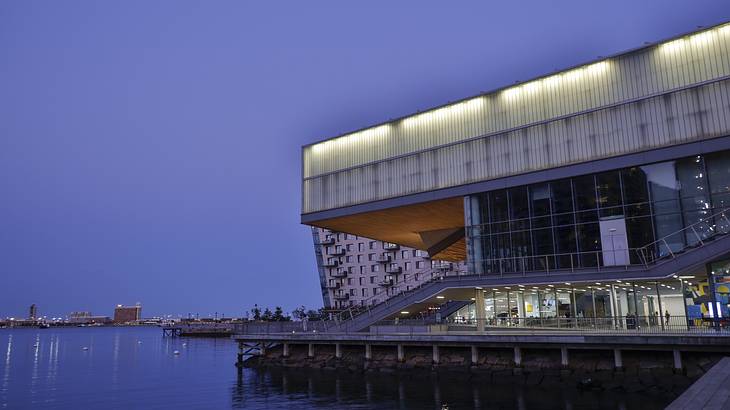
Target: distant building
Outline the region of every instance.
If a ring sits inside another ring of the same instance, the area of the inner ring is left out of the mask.
[[[37,306],[34,304],[32,304],[29,309],[29,319],[34,320],[37,318]]]
[[[118,324],[123,323],[128,323],[138,321],[141,319],[141,305],[138,304],[134,306],[129,306],[117,305],[114,312],[114,317],[113,322]]]
[[[107,324],[112,322],[111,318],[107,316],[92,316],[91,312],[85,311],[79,312],[72,312],[69,316],[68,323],[75,324]]]
[[[466,267],[462,264],[430,259],[429,254],[425,251],[327,229],[313,227],[312,232],[324,307],[333,311],[345,309],[351,306],[374,305],[402,292],[407,291],[426,281],[433,279],[434,275],[449,272],[455,272]]]

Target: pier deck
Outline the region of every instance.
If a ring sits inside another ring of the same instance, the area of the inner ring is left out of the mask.
[[[667,407],[668,410],[691,409],[698,409],[702,408],[715,409],[730,409],[730,358],[726,357],[721,360],[679,397]]]
[[[232,339],[242,342],[261,342],[301,344],[335,344],[362,345],[366,344],[387,345],[427,345],[456,346],[477,345],[485,347],[501,347],[519,345],[537,347],[550,347],[563,346],[573,348],[628,348],[634,350],[661,350],[665,349],[700,350],[730,351],[730,337],[727,333],[709,334],[670,333],[633,335],[627,334],[595,333],[576,334],[575,332],[568,332],[544,330],[540,331],[506,331],[458,332],[453,331],[421,333],[390,333],[384,334],[362,333],[326,333],[310,332],[255,334],[235,334]]]

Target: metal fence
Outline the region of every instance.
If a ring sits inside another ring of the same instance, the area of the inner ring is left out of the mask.
[[[547,317],[525,317],[473,319],[436,320],[435,318],[381,320],[362,331],[353,330],[342,326],[336,326],[333,321],[287,322],[251,322],[235,325],[235,333],[248,335],[286,333],[309,333],[364,334],[386,335],[391,334],[407,334],[411,335],[439,333],[444,334],[468,333],[485,335],[496,334],[507,331],[515,331],[538,334],[542,332],[573,334],[634,334],[638,335],[653,334],[694,334],[730,336],[730,320],[723,319],[689,318],[682,316],[661,317],[657,316],[623,316],[621,317]]]
[[[547,318],[533,317],[502,317],[481,319],[453,320],[446,321],[450,331],[484,331],[510,329],[526,329],[574,332],[624,333],[636,334],[673,333],[705,333],[730,335],[730,321],[720,319],[696,318],[688,318],[684,316],[629,316],[601,317],[551,317]]]

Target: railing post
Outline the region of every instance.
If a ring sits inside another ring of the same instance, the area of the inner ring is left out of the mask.
[[[699,240],[700,245],[703,245],[703,242],[697,233],[695,229],[694,225],[692,225],[691,228],[693,232],[697,238],[698,242]]]
[[[662,241],[667,248],[667,249],[673,259],[675,256],[671,249],[664,238],[662,238]]]

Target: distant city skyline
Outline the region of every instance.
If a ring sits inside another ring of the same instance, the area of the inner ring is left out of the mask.
[[[300,3],[276,4],[169,2],[81,3],[4,3],[0,5],[0,90],[0,264],[3,292],[0,302],[0,317],[25,317],[34,303],[40,316],[66,316],[77,310],[112,316],[115,304],[142,302],[146,316],[213,314],[241,317],[253,307],[320,308],[322,299],[310,228],[300,225],[300,149],[302,145],[562,68],[730,19],[726,5],[717,1],[588,2],[496,4],[466,2],[446,7],[440,2]]]

